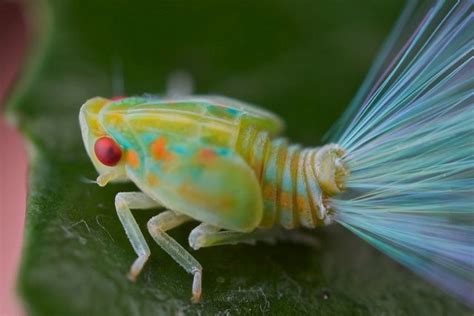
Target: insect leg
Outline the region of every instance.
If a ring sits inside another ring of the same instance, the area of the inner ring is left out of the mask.
[[[290,231],[278,228],[266,229],[257,229],[252,232],[248,233],[235,232],[235,231],[222,230],[218,227],[203,223],[202,223],[192,230],[188,238],[189,244],[194,250],[198,250],[199,248],[230,244],[245,243],[253,244],[257,241],[262,241],[273,244],[278,241],[283,241],[301,244],[317,249],[320,245],[318,239],[311,235],[298,231]]]
[[[132,214],[130,209],[143,209],[156,207],[160,206],[158,202],[152,199],[142,192],[119,192],[115,198],[115,205],[118,216],[124,228],[130,242],[134,250],[138,257],[131,266],[128,276],[130,280],[134,281],[142,269],[150,254],[150,250],[138,225]]]
[[[243,243],[248,243],[253,244],[258,240],[262,240],[272,242],[281,234],[281,231],[273,229],[258,229],[248,233],[237,232],[226,230],[222,230],[218,227],[206,223],[202,223],[192,230],[188,238],[189,244],[194,250],[198,250],[200,248],[221,245]]]
[[[147,226],[150,233],[153,238],[163,250],[164,250],[189,273],[193,274],[194,278],[192,288],[192,302],[198,302],[201,294],[201,289],[202,267],[198,261],[177,242],[166,233],[165,231],[173,228],[185,222],[192,220],[191,218],[185,215],[178,214],[172,211],[166,211],[150,219]]]

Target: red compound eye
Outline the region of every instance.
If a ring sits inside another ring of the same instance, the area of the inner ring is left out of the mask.
[[[109,137],[100,137],[95,143],[94,149],[96,156],[101,163],[107,166],[114,166],[121,160],[122,153],[120,148],[114,140]]]

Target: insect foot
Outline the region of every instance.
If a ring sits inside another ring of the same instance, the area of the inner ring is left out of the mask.
[[[191,301],[194,303],[199,303],[201,295],[201,291],[202,285],[201,286],[202,280],[202,268],[194,268],[192,272],[193,276],[194,274],[192,289],[192,296]]]
[[[143,267],[149,257],[148,253],[147,255],[142,255],[138,257],[132,265],[129,272],[128,271],[127,277],[130,281],[135,282]]]

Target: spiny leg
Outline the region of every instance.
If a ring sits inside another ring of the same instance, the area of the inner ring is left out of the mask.
[[[131,212],[131,209],[145,209],[161,206],[158,202],[152,199],[142,192],[119,192],[115,198],[115,205],[118,216],[124,228],[130,242],[134,250],[138,257],[132,265],[128,274],[128,278],[134,282],[150,255],[150,250],[138,225]]]
[[[151,235],[160,247],[164,250],[189,273],[193,274],[192,297],[192,302],[199,302],[201,291],[202,267],[198,261],[177,242],[168,235],[165,231],[173,228],[185,222],[192,220],[190,217],[176,213],[172,211],[166,211],[150,219],[148,223],[148,229]]]
[[[272,229],[258,229],[248,233],[237,232],[235,231],[220,230],[220,228],[206,223],[202,223],[194,228],[191,232],[188,239],[189,244],[194,250],[198,250],[200,248],[221,245],[243,243],[248,243],[253,244],[258,240],[273,241],[280,233],[279,231]]]
[[[242,243],[246,243],[253,244],[257,241],[262,241],[270,243],[275,243],[277,240],[282,241],[287,241],[304,244],[313,248],[315,248],[319,245],[318,241],[311,236],[298,231],[288,231],[276,228],[268,229],[257,229],[251,232],[247,233],[223,230],[218,227],[203,223],[202,223],[191,231],[188,240],[190,246],[195,250],[204,247]]]

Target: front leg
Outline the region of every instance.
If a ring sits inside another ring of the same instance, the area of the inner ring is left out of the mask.
[[[138,257],[132,265],[128,274],[128,278],[134,282],[150,255],[150,250],[138,225],[132,214],[130,209],[145,209],[161,206],[158,202],[152,199],[142,192],[119,192],[115,198],[115,205],[118,216],[125,230],[127,236],[134,250]]]
[[[186,271],[194,276],[192,290],[192,302],[198,302],[201,294],[201,289],[202,267],[198,261],[177,242],[164,231],[171,229],[193,219],[190,217],[170,211],[166,211],[150,219],[147,226],[150,233],[153,238],[161,248],[167,252],[173,259],[183,267]]]

